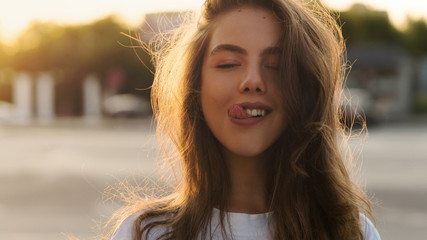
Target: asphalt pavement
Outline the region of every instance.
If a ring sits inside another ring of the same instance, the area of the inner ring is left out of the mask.
[[[73,236],[82,239],[96,239],[101,232],[101,226],[121,203],[111,201],[112,188],[124,189],[117,183],[126,179],[132,184],[137,183],[147,189],[168,189],[157,177],[158,170],[163,167],[156,161],[158,152],[157,142],[151,119],[112,120],[86,121],[82,119],[59,119],[52,124],[45,125],[34,122],[26,125],[0,124],[0,239],[14,239],[55,240]],[[352,138],[349,142],[354,156],[353,163],[356,170],[354,176],[366,190],[376,203],[374,207],[377,227],[383,239],[397,240],[401,239],[410,240],[427,239],[427,121],[422,120],[377,125],[370,128],[367,135]]]

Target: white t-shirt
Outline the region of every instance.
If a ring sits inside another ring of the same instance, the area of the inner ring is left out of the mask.
[[[234,240],[249,240],[272,239],[269,228],[268,221],[272,214],[270,213],[256,214],[234,213],[227,213],[229,218],[232,234]],[[114,233],[111,240],[132,240],[132,231],[134,222],[140,213],[136,213],[125,219],[118,227]],[[363,215],[360,217],[365,236],[365,240],[380,240],[380,236],[370,220]],[[222,234],[219,225],[219,209],[214,208],[211,222],[212,238],[214,240],[222,240]],[[165,229],[154,228],[150,233],[149,240],[157,240],[159,236],[163,233]],[[225,226],[228,226],[227,215],[225,218]],[[227,234],[230,234],[227,229]]]

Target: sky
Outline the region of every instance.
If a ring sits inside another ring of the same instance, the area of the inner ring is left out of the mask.
[[[118,15],[123,21],[131,26],[135,26],[142,22],[145,13],[150,12],[173,10],[199,9],[204,0],[0,0],[0,39],[4,42],[12,42],[29,24],[32,20],[47,21],[52,21],[62,24],[76,24],[88,22],[113,14]],[[400,0],[396,1],[384,0],[323,0],[328,6],[338,10],[346,10],[355,2],[364,3],[378,10],[384,10],[388,11],[392,21],[397,27],[402,27],[407,15],[417,18],[423,17],[427,19],[427,0]]]

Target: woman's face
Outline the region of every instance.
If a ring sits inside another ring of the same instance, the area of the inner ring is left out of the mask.
[[[209,128],[225,149],[236,155],[246,157],[254,157],[258,156],[274,143],[282,133],[285,126],[282,99],[279,88],[277,87],[278,75],[277,67],[279,50],[277,46],[279,39],[280,26],[270,12],[262,9],[244,7],[228,12],[219,18],[212,33],[210,41],[205,53],[202,70],[201,101],[204,116]]]

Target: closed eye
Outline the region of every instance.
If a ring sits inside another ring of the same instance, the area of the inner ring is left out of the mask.
[[[225,69],[236,67],[240,66],[240,64],[224,64],[216,66],[216,68]]]

